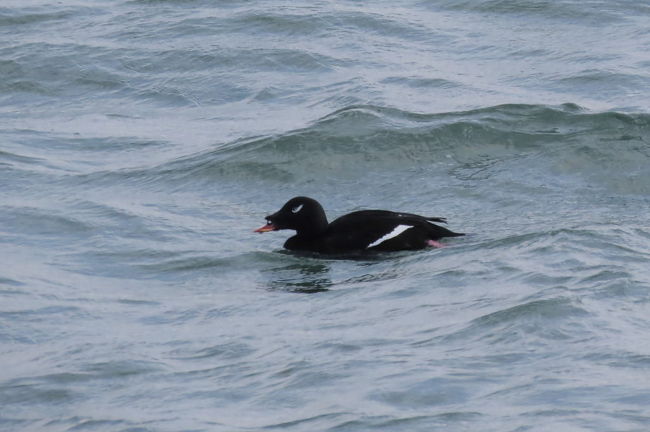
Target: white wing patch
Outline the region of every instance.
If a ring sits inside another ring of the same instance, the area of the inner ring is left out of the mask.
[[[368,245],[366,249],[376,246],[388,240],[398,236],[402,233],[413,226],[409,225],[398,225],[390,232],[373,242]]]

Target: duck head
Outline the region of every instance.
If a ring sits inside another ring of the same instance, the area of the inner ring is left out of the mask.
[[[267,223],[254,231],[260,233],[285,229],[291,229],[297,231],[297,235],[305,235],[303,236],[317,235],[326,229],[328,224],[324,210],[318,201],[308,197],[299,196],[291,199],[278,211],[270,215],[266,216]]]

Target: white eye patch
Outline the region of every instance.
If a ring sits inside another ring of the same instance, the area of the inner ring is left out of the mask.
[[[297,213],[303,208],[303,204],[301,204],[297,206],[291,209],[292,213]]]

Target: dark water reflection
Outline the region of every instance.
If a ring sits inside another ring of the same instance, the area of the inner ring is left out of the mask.
[[[265,271],[272,275],[272,279],[268,282],[267,289],[272,290],[277,290],[301,293],[315,293],[327,291],[333,284],[330,275],[331,268],[327,263],[310,261],[306,261],[273,268]]]

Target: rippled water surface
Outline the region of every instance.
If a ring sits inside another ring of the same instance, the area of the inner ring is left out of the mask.
[[[637,1],[530,0],[321,2],[171,0],[5,1],[0,9],[0,429],[10,431],[520,431],[648,431],[650,423],[650,5]],[[321,202],[331,218],[362,208],[381,208],[447,217],[450,229],[470,235],[446,240],[447,248],[351,260],[296,256],[281,250],[289,232],[253,234],[265,217],[294,195],[310,195]]]

